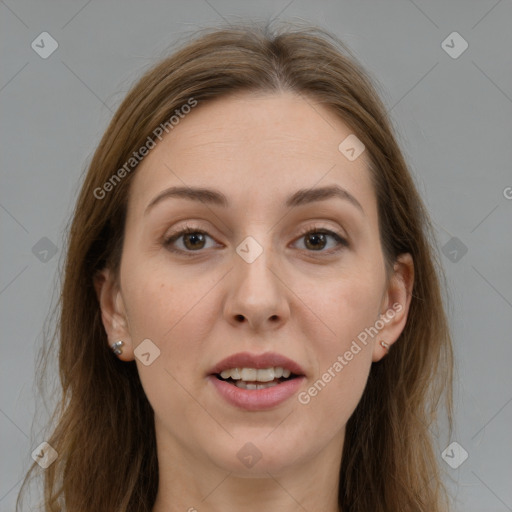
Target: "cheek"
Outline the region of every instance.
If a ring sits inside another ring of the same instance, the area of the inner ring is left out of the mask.
[[[159,345],[166,344],[186,323],[190,327],[190,318],[195,316],[208,290],[212,286],[210,279],[200,278],[191,280],[175,269],[171,272],[160,262],[126,260],[126,267],[127,271],[123,279],[123,294],[130,323],[129,327],[136,346],[140,339],[148,338],[153,339]]]
[[[142,364],[142,359],[135,358],[140,379],[146,395],[157,416],[170,410],[183,415],[191,402],[190,397],[184,389],[189,389],[190,369],[196,367],[201,354],[201,347],[193,340],[202,339],[198,332],[204,329],[204,324],[200,321],[202,308],[208,303],[206,292],[198,282],[196,286],[187,286],[175,278],[171,279],[161,270],[153,270],[147,265],[139,271],[131,271],[126,276],[123,289],[129,322],[129,331],[135,350],[142,340],[149,339],[158,347],[158,357],[149,365]],[[170,418],[166,420],[169,425]]]
[[[152,339],[160,347],[162,337],[166,331],[172,328],[173,323],[176,323],[179,312],[178,308],[184,306],[183,301],[178,301],[173,287],[165,284],[159,279],[153,279],[151,274],[145,273],[141,276],[132,271],[124,286],[126,308],[129,321],[129,327],[133,342],[135,346],[144,338]]]
[[[372,361],[373,332],[370,328],[374,326],[379,314],[381,284],[377,275],[366,274],[354,275],[346,279],[340,279],[336,284],[324,289],[324,293],[313,296],[311,308],[316,308],[323,323],[328,329],[322,328],[321,332],[329,334],[325,336],[312,332],[309,325],[309,339],[316,341],[312,347],[318,366],[306,389],[298,398],[300,404],[309,409],[310,417],[315,417],[315,425],[321,425],[327,435],[330,430],[332,435],[347,422],[358,403],[365,388]]]
[[[322,368],[322,372],[308,383],[308,387],[298,395],[298,401],[309,419],[310,428],[316,430],[321,429],[323,435],[327,437],[333,436],[345,426],[360,400],[367,381],[371,365],[371,348],[353,345],[351,349],[349,344],[348,350],[341,350],[333,354],[328,364]]]
[[[330,356],[349,349],[352,340],[356,338],[369,327],[374,325],[379,316],[383,281],[381,276],[367,269],[335,278],[328,283],[323,283],[321,290],[317,290],[311,297],[310,309],[321,320],[323,336],[315,335],[311,332],[311,339],[316,339],[322,348],[321,352]]]
[[[208,277],[193,279],[174,270],[172,273],[164,271],[162,265],[152,266],[147,263],[139,265],[132,262],[132,266],[126,274],[123,289],[129,321],[129,329],[132,342],[135,348],[145,339],[150,339],[159,349],[159,356],[151,366],[145,366],[136,359],[140,377],[150,400],[154,396],[157,400],[161,389],[168,389],[171,384],[175,390],[176,381],[184,384],[191,379],[191,369],[197,368],[204,355],[205,349],[204,343],[209,339],[212,326],[212,316],[219,315],[212,300],[215,281]],[[172,395],[167,395],[165,400],[173,400]]]

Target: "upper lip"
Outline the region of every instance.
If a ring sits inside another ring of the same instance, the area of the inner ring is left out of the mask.
[[[219,362],[210,370],[209,374],[218,374],[224,370],[235,368],[248,368],[263,369],[273,367],[281,367],[290,370],[291,373],[299,376],[304,375],[304,371],[298,363],[280,354],[273,352],[269,352],[261,354],[254,354],[247,352],[241,352],[229,356]]]

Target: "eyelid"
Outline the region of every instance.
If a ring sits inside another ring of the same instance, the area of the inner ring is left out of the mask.
[[[348,236],[341,232],[335,228],[328,227],[324,225],[319,225],[319,221],[313,221],[313,223],[308,225],[303,228],[298,236],[299,237],[303,236],[311,232],[324,232],[335,235],[341,239],[349,245]]]

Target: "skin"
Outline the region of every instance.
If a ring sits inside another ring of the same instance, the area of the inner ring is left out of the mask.
[[[236,94],[197,106],[142,161],[131,184],[125,238],[119,277],[106,268],[95,282],[109,343],[124,340],[122,361],[135,360],[146,395],[154,410],[160,475],[158,496],[153,511],[296,511],[301,506],[310,511],[337,512],[338,477],[346,423],[362,396],[371,365],[387,354],[379,340],[394,344],[405,326],[413,282],[413,263],[409,254],[400,255],[388,280],[379,238],[376,196],[371,184],[366,152],[351,162],[337,148],[352,131],[324,106],[290,92]],[[300,363],[307,376],[299,391],[306,391],[349,349],[353,340],[397,303],[403,307],[384,326],[320,392],[304,405],[295,396],[267,411],[244,411],[226,403],[205,377],[214,364],[236,352],[278,352]],[[163,200],[144,214],[149,203],[168,186],[212,187],[223,192],[231,204],[228,208],[177,198]],[[346,200],[334,198],[287,209],[285,199],[297,190],[334,184],[344,188],[360,202],[364,213]],[[193,257],[170,252],[163,239],[186,225],[207,233],[204,241],[181,236],[173,245]],[[235,250],[247,236],[252,236],[264,250],[254,262],[248,264]],[[149,339],[160,349],[160,356],[146,367],[133,353],[143,339]],[[263,457],[251,468],[245,467],[236,455],[247,442],[253,442]],[[330,229],[349,241],[347,248],[328,235],[323,243],[301,234],[306,228]]]

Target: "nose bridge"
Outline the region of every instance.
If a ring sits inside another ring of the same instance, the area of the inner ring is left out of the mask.
[[[250,285],[249,293],[253,287],[260,288],[274,288],[276,284],[272,282],[277,278],[271,269],[273,264],[275,264],[271,242],[271,236],[262,229],[253,235],[248,235],[240,242],[236,248],[235,269],[235,275],[241,286]]]
[[[253,327],[264,324],[268,320],[283,319],[286,315],[287,310],[285,292],[275,270],[276,262],[275,253],[271,246],[272,236],[262,228],[257,231],[253,231],[254,235],[248,235],[237,246],[234,260],[233,285],[226,307],[226,312],[231,319],[244,317]]]

